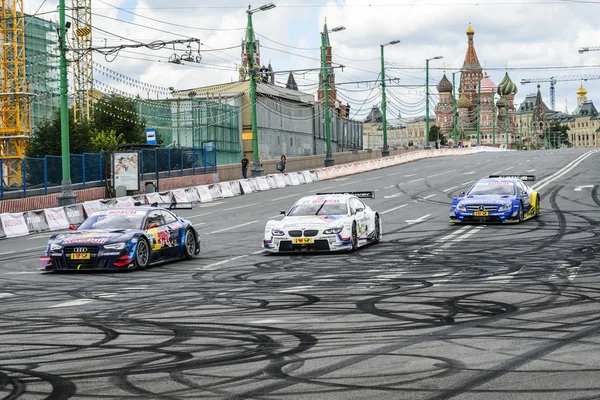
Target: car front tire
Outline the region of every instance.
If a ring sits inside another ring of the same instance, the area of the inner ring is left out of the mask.
[[[135,258],[135,262],[136,266],[140,269],[144,269],[148,267],[150,260],[150,247],[147,240],[140,238],[138,242],[136,247]]]

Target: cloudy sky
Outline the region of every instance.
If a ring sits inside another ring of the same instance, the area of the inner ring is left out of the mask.
[[[320,34],[326,16],[329,29],[343,25],[346,30],[330,34],[334,63],[345,66],[335,70],[337,83],[380,80],[380,44],[401,39],[401,44],[385,47],[385,77],[395,80],[388,83],[388,118],[425,115],[425,60],[438,55],[444,59],[430,61],[430,84],[437,83],[446,69],[449,79],[462,65],[467,47],[466,30],[470,21],[475,32],[475,47],[480,61],[496,84],[500,82],[507,66],[510,76],[519,88],[515,103],[523,101],[525,95],[536,92],[535,84],[520,85],[522,78],[568,77],[600,74],[600,51],[578,54],[578,47],[600,45],[600,28],[597,17],[600,13],[600,0],[392,0],[284,1],[272,0],[277,8],[253,14],[253,24],[261,46],[261,64],[271,63],[274,70],[284,72],[276,76],[276,81],[286,84],[288,70],[320,68]],[[114,72],[102,74],[94,71],[98,89],[106,91],[111,87],[128,94],[154,98],[167,94],[146,91],[146,84],[183,89],[236,81],[241,57],[241,43],[246,31],[248,3],[240,0],[181,0],[174,2],[159,0],[92,0],[93,46],[100,47],[194,38],[201,39],[201,62],[169,63],[169,59],[187,53],[187,44],[170,45],[158,50],[145,47],[125,49],[106,57],[97,51],[93,60]],[[374,104],[378,106],[382,98],[379,85],[367,82],[337,85],[340,100],[351,104],[352,117],[363,119]],[[581,81],[573,80],[556,83],[556,109],[572,111],[576,104],[576,91]],[[58,21],[58,0],[24,0],[24,11],[54,21]],[[300,89],[308,93],[317,93],[318,71],[294,74]],[[600,80],[589,80],[583,83],[588,91],[588,99],[600,102]],[[550,85],[546,82],[540,84],[544,101],[550,106]],[[198,56],[198,45],[191,44],[192,56]],[[258,1],[252,8],[268,3]]]

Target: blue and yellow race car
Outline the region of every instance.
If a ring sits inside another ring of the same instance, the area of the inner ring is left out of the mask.
[[[489,178],[479,180],[466,192],[461,192],[459,196],[453,199],[449,216],[450,222],[455,223],[481,222],[492,223],[519,223],[523,221],[540,215],[541,202],[539,193],[528,186],[524,181],[534,181],[536,176],[530,175],[511,176],[505,175],[490,175]]]

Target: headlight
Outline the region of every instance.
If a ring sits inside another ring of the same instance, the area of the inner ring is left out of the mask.
[[[124,248],[126,244],[127,243],[116,243],[114,244],[103,245],[105,249],[114,250],[119,250]]]
[[[58,251],[62,250],[62,246],[57,244],[51,244],[50,250],[53,251]]]
[[[458,203],[456,207],[456,209],[462,211],[466,211],[466,207],[461,203]]]
[[[512,203],[507,203],[509,204],[505,204],[499,207],[499,211],[504,211],[513,209],[512,208]]]
[[[285,234],[286,233],[281,230],[277,229],[272,229],[272,232],[271,232],[273,236],[284,236]]]
[[[341,232],[344,228],[343,224],[342,226],[331,228],[325,229],[323,232],[323,234],[336,234]]]

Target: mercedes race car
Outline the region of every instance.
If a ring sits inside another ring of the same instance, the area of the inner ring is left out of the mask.
[[[200,253],[200,241],[199,234],[190,222],[165,209],[147,206],[138,206],[125,208],[114,208],[93,213],[75,231],[72,225],[73,232],[52,234],[48,242],[45,255],[40,258],[40,265],[43,270],[49,271],[72,270],[95,270],[144,268],[156,263],[182,258],[189,259]]]
[[[352,251],[366,244],[379,242],[382,236],[381,218],[378,213],[373,210],[360,199],[363,198],[374,198],[374,192],[337,192],[333,193],[318,193],[312,196],[303,197],[294,204],[288,212],[280,211],[286,216],[281,220],[269,220],[266,226],[263,247],[265,253],[272,253],[303,251],[336,251],[345,250]]]
[[[490,175],[489,178],[478,180],[466,193],[461,192],[459,197],[453,199],[449,216],[450,222],[455,223],[480,222],[499,223],[519,223],[527,219],[539,216],[541,204],[540,194],[528,186],[524,181],[534,181],[536,176],[530,175],[513,176],[503,175]]]

